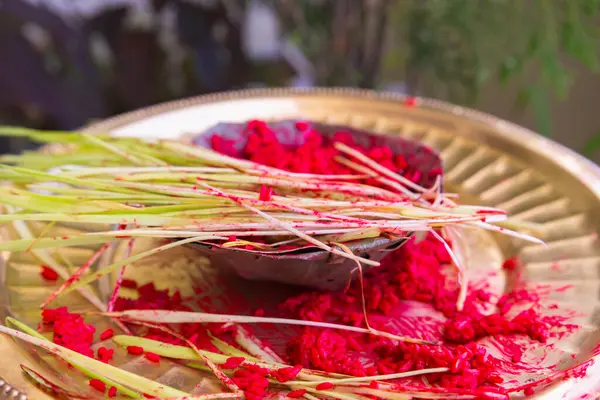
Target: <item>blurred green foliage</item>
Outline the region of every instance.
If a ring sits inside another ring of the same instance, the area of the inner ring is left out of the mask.
[[[514,103],[522,107],[531,107],[541,133],[550,135],[549,101],[552,96],[564,99],[573,80],[573,64],[578,61],[594,72],[599,70],[598,50],[600,34],[599,0],[412,0],[382,1],[331,2],[325,1],[278,2],[281,14],[288,17],[287,30],[311,60],[317,60],[319,83],[377,87],[391,80],[407,82],[409,92],[473,106],[484,87],[492,80],[518,85],[519,93]],[[382,57],[374,57],[371,49],[380,49]]]
[[[592,136],[586,143],[582,151],[582,154],[588,157],[589,157],[593,156],[596,152],[600,150],[600,130],[595,132]]]
[[[48,128],[68,129],[83,125],[92,118],[101,118],[163,101],[210,92],[254,86],[284,86],[293,82],[323,86],[345,86],[384,89],[402,82],[409,93],[438,98],[471,107],[490,83],[500,82],[517,90],[514,107],[529,108],[535,117],[538,131],[549,136],[551,132],[550,104],[554,98],[565,99],[574,78],[574,67],[580,64],[592,71],[599,70],[600,0],[263,0],[195,2],[184,0],[148,0],[152,5],[148,24],[141,26],[134,24],[127,6],[107,7],[92,17],[69,24],[47,9],[24,0],[2,0],[0,11],[0,53],[9,55],[0,64],[0,118],[5,122]],[[298,50],[302,55],[299,65],[282,53],[267,59],[254,59],[244,46],[245,22],[258,3],[272,11],[270,18],[279,22],[281,37],[266,38],[260,29],[265,20],[256,24],[258,43],[273,40]],[[33,26],[44,33],[45,40],[33,41],[23,36],[23,31]],[[161,24],[169,12],[173,25]],[[107,55],[97,57],[99,43]]]

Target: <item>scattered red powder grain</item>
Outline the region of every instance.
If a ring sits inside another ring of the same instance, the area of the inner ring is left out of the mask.
[[[145,352],[144,354],[145,358],[152,362],[157,363],[159,363],[161,359],[161,357],[157,354],[150,352]]]
[[[113,398],[117,395],[117,388],[113,386],[111,386],[108,391],[108,397]]]
[[[304,396],[307,392],[307,390],[303,389],[297,389],[299,390],[294,390],[289,392],[287,395],[287,397],[292,398],[298,398]]]
[[[89,386],[100,392],[105,393],[106,389],[106,387],[105,383],[98,379],[91,379],[89,382]]]
[[[114,349],[108,349],[105,347],[100,347],[97,351],[97,359],[105,363],[109,363],[112,359],[114,354]]]
[[[101,333],[100,338],[102,340],[107,340],[113,337],[114,335],[114,330],[110,328],[107,329]]]
[[[428,176],[433,177],[435,177],[439,175],[442,175],[443,171],[441,168],[433,168],[428,172]]]
[[[89,357],[93,357],[93,350],[90,348],[94,340],[95,329],[94,326],[85,323],[83,318],[79,314],[69,313],[67,307],[62,307],[54,309],[44,309],[42,312],[42,324],[51,328],[53,333],[53,339],[54,343],[59,344],[70,349],[78,352]]]
[[[511,271],[517,270],[521,265],[520,260],[516,257],[508,259],[503,263],[503,265],[502,266],[504,270]]]
[[[260,191],[259,194],[259,200],[264,201],[270,201],[272,197],[273,193],[273,189],[264,185],[261,185]]]
[[[262,400],[266,395],[266,391],[269,385],[267,377],[269,370],[256,365],[250,364],[240,368],[235,371],[232,380],[244,393],[246,400]]]
[[[224,139],[217,135],[213,135],[211,138],[211,146],[213,149],[217,149],[220,153],[231,156],[235,156],[237,152],[235,145],[235,140],[230,140]]]
[[[121,283],[121,286],[127,288],[136,289],[138,286],[136,281],[129,279],[123,279]]]
[[[289,381],[294,380],[302,369],[302,365],[298,365],[291,367],[286,367],[275,370],[270,373],[275,378],[281,383]]]
[[[416,98],[414,97],[407,97],[404,102],[404,105],[407,107],[411,108],[416,106]]]
[[[319,384],[316,387],[317,390],[328,390],[334,388],[334,385],[330,382],[323,382]]]
[[[307,122],[303,121],[296,121],[295,124],[296,129],[301,132],[305,131],[309,128],[309,124]]]
[[[59,276],[57,272],[53,269],[45,265],[41,265],[40,275],[41,275],[44,280],[50,281],[54,281],[58,280]]]
[[[127,346],[127,352],[130,354],[135,355],[139,355],[144,353],[144,349],[142,347],[138,346]]]
[[[245,361],[245,357],[231,357],[227,359],[225,363],[221,364],[221,367],[225,369],[234,369],[238,367]]]
[[[378,389],[379,387],[379,383],[376,381],[371,381],[368,386],[369,388]]]

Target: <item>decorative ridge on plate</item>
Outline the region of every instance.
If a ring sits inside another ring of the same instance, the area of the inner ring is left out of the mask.
[[[0,377],[0,396],[17,400],[26,400],[28,399],[27,395],[23,393],[18,389],[8,384],[5,380]]]

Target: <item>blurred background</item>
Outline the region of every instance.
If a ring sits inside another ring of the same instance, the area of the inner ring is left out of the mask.
[[[600,78],[599,72],[600,0],[219,0],[0,0],[0,123],[51,129],[75,129],[89,122],[156,103],[206,93],[252,87],[289,86],[295,87],[336,86],[371,88],[442,99],[486,111],[538,131],[600,163]],[[0,139],[0,153],[17,152],[33,146],[24,140]]]

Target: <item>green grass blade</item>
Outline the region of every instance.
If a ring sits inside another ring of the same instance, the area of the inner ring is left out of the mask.
[[[87,374],[93,374],[100,379],[108,379],[112,382],[116,383],[146,394],[161,398],[174,398],[187,396],[188,394],[160,383],[151,380],[83,355],[74,351],[53,343],[44,338],[44,339],[16,330],[4,326],[0,326],[0,332],[24,341],[41,348],[60,358],[70,363],[86,370]],[[141,397],[136,393],[130,392],[136,397]]]
[[[118,391],[129,396],[133,398],[143,398],[140,394],[127,388],[120,384],[95,373],[84,367],[78,364],[71,364],[76,368],[86,375],[93,379],[98,379],[104,382],[108,387],[112,386],[116,387]],[[23,332],[32,336],[45,340],[50,340],[45,337],[35,330],[26,325],[19,321],[11,317],[7,317],[5,321],[5,325],[12,325]]]
[[[71,286],[62,293],[66,294],[86,285],[108,274],[113,272],[126,265],[131,264],[153,254],[190,243],[203,240],[214,239],[214,236],[199,236],[185,239],[170,243],[129,257],[118,261],[100,270],[95,273],[82,278],[81,280]]]

